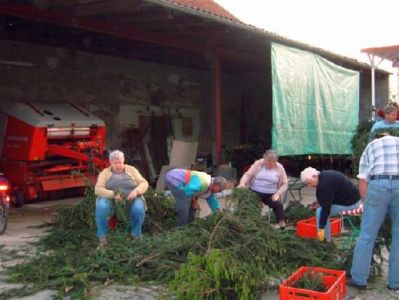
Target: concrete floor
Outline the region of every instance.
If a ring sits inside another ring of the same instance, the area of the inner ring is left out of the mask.
[[[0,291],[14,287],[15,286],[5,283],[4,268],[15,264],[21,262],[24,257],[35,255],[35,248],[31,244],[44,234],[46,230],[44,227],[39,228],[35,226],[51,221],[59,208],[76,205],[82,199],[78,197],[59,200],[55,200],[32,203],[19,208],[11,208],[8,227],[5,233],[0,236]],[[158,287],[144,287],[140,288],[112,285],[108,287],[94,290],[97,295],[96,299],[156,299],[159,289]],[[399,299],[399,295],[391,292],[386,289],[386,282],[385,278],[381,278],[369,284],[369,290],[360,292],[349,287],[345,299],[360,300],[376,300]],[[32,296],[17,299],[34,300],[51,300],[55,293],[51,291],[43,291]],[[302,191],[302,203],[309,204],[315,200],[315,189],[305,187]],[[278,291],[263,294],[262,300],[274,300],[279,299]],[[203,200],[200,202],[202,208],[201,215],[205,215],[211,212]],[[17,254],[22,258],[18,259],[9,259],[8,254],[10,251]],[[224,205],[225,199],[221,199],[222,204]],[[292,200],[291,196],[288,196],[288,200]]]

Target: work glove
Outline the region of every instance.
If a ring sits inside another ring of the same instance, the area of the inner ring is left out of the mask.
[[[319,229],[318,232],[317,231],[319,241],[324,241],[325,237],[325,229]]]

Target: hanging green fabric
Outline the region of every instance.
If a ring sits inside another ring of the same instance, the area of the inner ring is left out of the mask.
[[[350,141],[359,121],[359,72],[347,69],[334,64],[323,58],[313,53],[273,43],[271,48],[272,54],[273,123],[272,132],[272,148],[282,155],[319,154],[352,154]]]

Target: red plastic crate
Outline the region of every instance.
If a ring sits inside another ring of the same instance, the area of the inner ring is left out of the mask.
[[[303,266],[294,273],[286,280],[279,286],[279,299],[282,300],[340,300],[344,299],[346,292],[346,278],[345,271],[328,269],[316,267],[309,267]],[[296,288],[292,287],[303,275],[307,270],[310,270],[323,273],[322,278],[323,282],[328,289],[326,292],[320,292],[304,289]]]
[[[312,218],[305,219],[298,222],[297,221],[296,228],[296,235],[300,237],[307,238],[316,239],[318,238],[317,231],[316,221],[316,217],[312,217]],[[332,218],[330,219],[331,227],[331,236],[336,236],[340,234],[341,232],[341,220],[338,218]]]

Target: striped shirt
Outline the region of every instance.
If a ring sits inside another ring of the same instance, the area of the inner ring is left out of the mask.
[[[358,178],[367,180],[373,175],[399,175],[399,137],[390,136],[386,136],[381,138],[376,139],[368,144],[361,157],[360,161]]]

